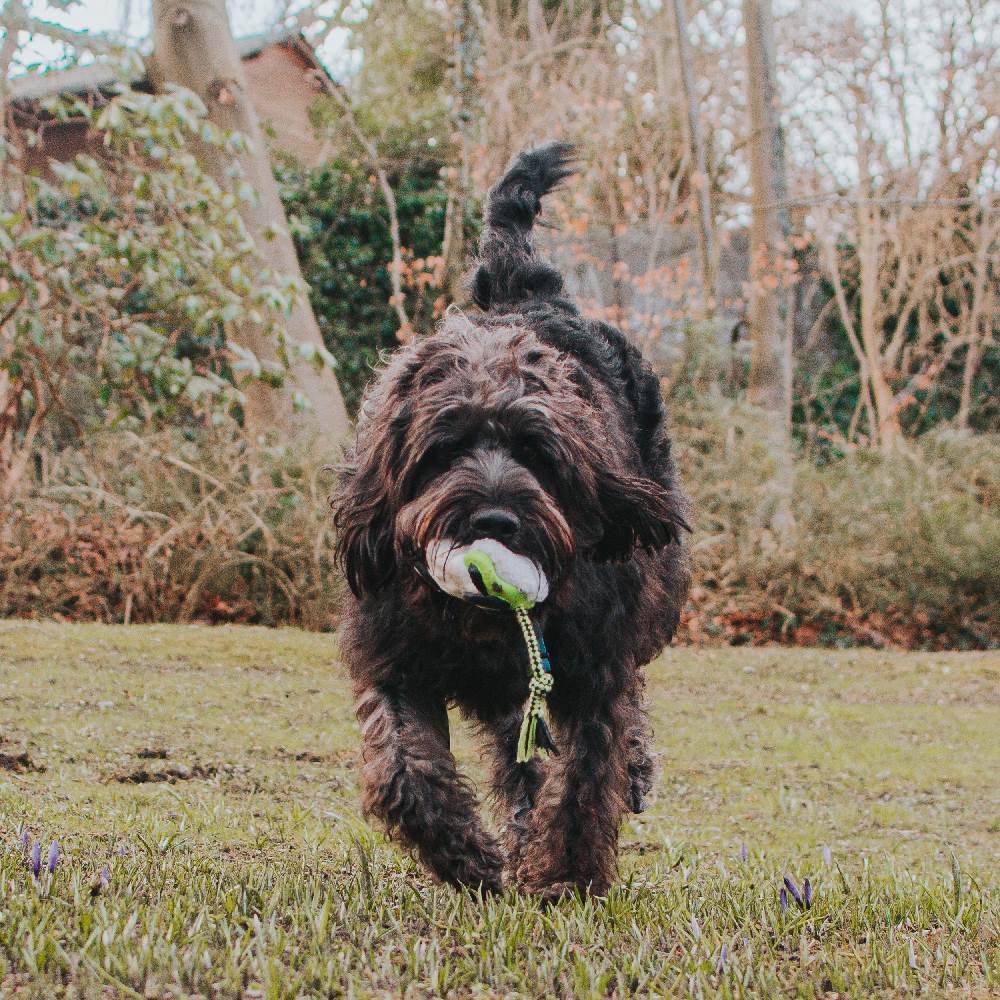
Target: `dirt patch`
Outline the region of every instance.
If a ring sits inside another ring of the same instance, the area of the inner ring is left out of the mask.
[[[325,753],[319,753],[307,750],[295,751],[289,750],[283,747],[277,747],[274,752],[275,756],[287,760],[306,763],[325,763],[338,766],[355,762],[356,752],[352,750],[338,750]]]
[[[119,783],[133,784],[156,783],[174,783],[188,780],[213,778],[218,772],[218,768],[214,765],[204,765],[196,764],[191,767],[179,766],[173,766],[158,770],[153,770],[143,767],[119,772],[113,776],[113,780]]]
[[[155,759],[166,760],[170,755],[169,749],[163,748],[144,748],[137,751],[135,755],[138,759],[150,760]]]
[[[0,771],[6,771],[20,774],[27,773],[42,773],[46,771],[46,766],[38,763],[32,759],[27,751],[15,752],[0,751]]]
[[[635,841],[622,844],[621,849],[622,853],[635,853],[643,856],[649,854],[665,851],[666,847],[663,843],[652,841]]]

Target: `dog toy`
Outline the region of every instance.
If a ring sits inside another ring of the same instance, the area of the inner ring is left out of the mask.
[[[548,597],[548,584],[543,572],[532,560],[512,552],[494,539],[482,539],[464,547],[445,541],[432,543],[427,552],[427,565],[430,575],[442,590],[461,599],[489,607],[506,607],[512,610],[523,635],[528,655],[530,672],[529,691],[518,740],[516,757],[517,763],[528,763],[535,755],[537,750],[558,753],[547,720],[547,696],[554,687],[550,661],[541,631],[531,619],[530,610]]]

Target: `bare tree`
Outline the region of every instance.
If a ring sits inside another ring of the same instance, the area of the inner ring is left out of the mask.
[[[318,367],[312,359],[323,345],[319,328],[304,291],[304,284],[256,114],[249,99],[244,71],[231,32],[224,0],[153,0],[154,42],[153,75],[160,84],[175,83],[194,91],[206,104],[211,121],[223,129],[240,132],[246,138],[246,149],[237,159],[245,178],[257,194],[255,201],[241,209],[263,264],[293,278],[303,290],[285,324],[290,339],[307,347],[307,351],[288,350],[288,377],[309,402],[308,408],[297,407],[293,394],[285,386],[281,391],[255,380],[247,389],[246,428],[254,437],[272,431],[284,439],[304,444],[312,438],[326,443],[343,441],[349,428],[348,417],[336,379],[327,367]],[[246,324],[235,339],[265,363],[280,359],[282,346],[259,325]],[[205,167],[222,180],[230,165],[213,156]]]
[[[715,262],[713,244],[713,222],[710,186],[706,163],[705,145],[698,107],[687,22],[684,0],[673,0],[673,9],[678,60],[684,101],[686,133],[692,163],[691,182],[697,196],[699,245],[703,281],[706,287],[705,305],[708,316],[714,311],[717,292],[715,276]]]
[[[1000,237],[995,175],[997,93],[994,83],[998,59],[994,44],[996,16],[982,3],[908,1],[905,6],[881,1],[876,11],[834,9],[800,18],[789,28],[795,40],[803,112],[792,117],[796,147],[807,154],[799,183],[807,194],[823,266],[832,287],[837,315],[858,366],[859,393],[846,440],[863,439],[887,451],[896,447],[907,430],[919,427],[928,407],[940,398],[940,381],[962,358],[962,383],[956,390],[956,424],[969,427],[975,403],[974,390],[982,359],[996,348],[999,290],[995,279]],[[945,81],[943,86],[919,87],[901,52],[922,51],[921,75]]]
[[[752,348],[748,393],[750,401],[774,413],[787,428],[790,423],[789,368],[782,325],[780,265],[784,242],[789,231],[783,131],[778,118],[778,103],[775,76],[774,30],[770,0],[743,0],[744,24],[747,39],[748,99],[751,135],[750,162],[752,192],[751,255],[751,275],[748,317]]]
[[[453,47],[449,120],[452,131],[452,141],[457,151],[457,162],[448,166],[446,184],[448,195],[442,251],[443,284],[453,302],[463,299],[462,274],[465,254],[464,239],[464,216],[470,193],[470,156],[473,143],[472,124],[474,112],[479,111],[475,82],[477,46],[476,34],[470,0],[454,0],[448,6]]]

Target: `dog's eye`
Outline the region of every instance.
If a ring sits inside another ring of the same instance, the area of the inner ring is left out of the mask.
[[[421,457],[418,464],[421,469],[428,467],[441,465],[446,463],[448,459],[450,450],[449,446],[440,444],[429,447]]]
[[[529,437],[517,437],[511,443],[511,451],[514,458],[526,464],[536,464],[545,461],[546,457],[544,451],[534,439]]]
[[[416,464],[415,472],[418,480],[423,482],[443,471],[454,461],[457,453],[457,446],[452,443],[439,443],[432,446],[425,451]]]

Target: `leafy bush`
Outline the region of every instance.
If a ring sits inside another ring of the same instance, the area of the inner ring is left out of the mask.
[[[299,293],[290,278],[261,268],[240,214],[242,203],[256,195],[237,175],[227,188],[202,171],[192,152],[195,141],[216,145],[222,158],[241,147],[242,138],[222,133],[205,120],[205,107],[193,93],[179,90],[157,96],[127,90],[101,108],[68,98],[52,103],[50,113],[84,118],[101,157],[79,156],[73,163],[53,164],[54,179],[31,176],[20,169],[16,148],[0,144],[0,498],[11,495],[37,448],[82,444],[86,436],[108,426],[153,432],[167,425],[189,427],[235,418],[243,396],[235,380],[245,374],[280,383],[284,368],[279,362],[267,366],[232,339],[236,325],[258,323],[266,333],[283,338],[282,321]],[[282,340],[285,355],[300,348],[287,338]],[[315,363],[333,363],[325,353]]]
[[[822,344],[802,353],[795,372],[794,433],[810,450],[824,458],[841,453],[843,443],[852,437],[852,426],[871,434],[859,398],[862,389],[857,360],[838,312],[832,310],[824,322]],[[952,355],[936,376],[917,383],[899,417],[907,436],[916,438],[930,430],[954,423],[959,408],[966,353],[963,349]],[[984,341],[982,358],[971,385],[970,428],[980,432],[1000,434],[1000,341],[995,330],[1000,328],[1000,320],[994,320],[994,335]],[[940,322],[934,311],[959,311],[954,299],[973,292],[943,272],[938,281],[938,299],[927,312],[935,322]],[[860,305],[855,288],[846,289],[853,305],[855,328],[860,328]],[[916,322],[911,319],[905,343],[914,348],[920,338]],[[833,295],[832,285],[826,280],[820,283],[819,299],[828,305]],[[940,333],[921,348],[944,351],[945,341]],[[899,392],[908,381],[901,372],[895,374],[894,388]],[[970,277],[963,276],[967,287]]]

